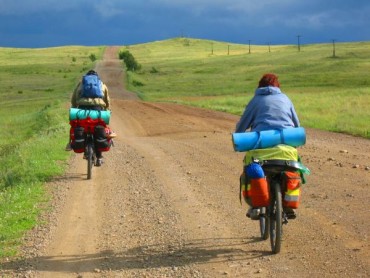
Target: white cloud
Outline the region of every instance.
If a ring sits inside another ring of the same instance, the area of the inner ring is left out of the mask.
[[[347,0],[337,1],[335,5],[329,2],[324,3],[320,0],[300,1],[302,0],[123,0],[46,0],[0,0],[0,15],[19,15],[32,14],[38,12],[46,12],[50,13],[77,10],[83,12],[84,7],[92,7],[104,18],[116,17],[124,14],[128,12],[134,13],[153,8],[160,11],[161,6],[168,11],[173,8],[178,12],[182,10],[187,16],[193,16],[200,17],[211,13],[220,17],[220,20],[234,21],[242,21],[251,23],[258,20],[266,23],[278,20],[286,25],[290,25],[295,23],[311,24],[316,27],[323,24],[327,24],[332,20],[339,22],[338,17],[338,13],[334,9],[341,6],[343,10],[341,18],[344,22],[349,22],[348,18],[355,20],[366,12],[363,8],[367,6],[369,12],[370,6],[367,0],[356,0],[356,5],[349,5]],[[356,17],[350,17],[349,11],[356,9],[356,6],[363,10],[357,12]],[[148,13],[147,17],[152,16]]]
[[[124,2],[120,0],[103,0],[105,1],[97,0],[41,0],[0,0],[0,15],[29,15],[34,13],[45,12],[52,14],[55,12],[59,12],[80,11],[82,12],[89,7],[93,9],[104,18],[115,17],[113,16],[122,15],[126,9],[133,5],[136,1],[129,0]],[[139,5],[143,5],[140,2]],[[21,4],[18,2],[22,2]]]
[[[5,15],[16,15],[31,14],[37,12],[43,12],[64,11],[78,7],[81,3],[87,0],[70,1],[50,0],[21,0],[23,1],[17,0],[0,0],[0,14]]]
[[[356,5],[351,4],[345,0],[328,0],[324,2],[320,0],[303,1],[299,0],[103,0],[0,0],[0,15],[31,15],[37,12],[47,13],[51,18],[54,12],[65,12],[67,17],[69,12],[76,11],[83,13],[87,6],[94,10],[104,19],[108,19],[117,17],[128,18],[128,15],[140,15],[144,22],[152,22],[154,15],[158,21],[158,15],[163,16],[163,21],[171,13],[178,15],[182,22],[191,21],[195,18],[200,22],[225,23],[231,26],[257,26],[292,27],[316,29],[326,26],[339,26],[368,24],[367,16],[370,12],[370,5],[369,0],[356,0]]]
[[[336,28],[352,26],[356,26],[365,28],[369,21],[367,16],[370,11],[370,7],[366,9],[348,11],[342,10],[334,10],[321,11],[299,15],[289,18],[283,19],[284,24],[289,27],[302,26],[305,28],[314,29],[318,29],[328,27],[336,27]]]
[[[151,3],[163,4],[167,6],[176,7],[184,7],[196,10],[217,9],[221,9],[227,11],[231,11],[244,12],[248,14],[250,13],[265,12],[269,13],[275,10],[294,5],[294,3],[300,3],[300,1],[294,0],[150,0]]]
[[[100,2],[94,4],[94,7],[97,12],[104,18],[109,18],[124,14],[125,12],[124,6],[122,3],[122,1],[116,0],[105,0],[103,4]]]

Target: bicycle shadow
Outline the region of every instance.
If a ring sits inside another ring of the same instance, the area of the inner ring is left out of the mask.
[[[85,173],[72,173],[74,174],[70,174],[61,176],[54,177],[49,180],[48,181],[48,182],[55,183],[63,183],[73,181],[77,181],[86,180],[87,178],[87,174]]]
[[[196,239],[183,244],[176,243],[172,244],[144,245],[119,251],[113,250],[106,250],[92,254],[80,254],[52,256],[40,256],[25,259],[6,262],[2,264],[2,270],[9,274],[19,272],[19,268],[23,271],[29,270],[43,272],[62,272],[66,273],[87,272],[94,272],[97,268],[102,271],[112,271],[135,270],[155,268],[178,267],[193,265],[239,262],[247,262],[261,257],[270,256],[272,252],[265,250],[261,245],[261,250],[257,250],[251,249],[249,245],[256,242],[256,239],[247,240],[244,238],[221,238],[215,239],[209,238],[207,239]]]

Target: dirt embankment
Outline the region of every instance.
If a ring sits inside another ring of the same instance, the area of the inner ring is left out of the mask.
[[[25,240],[24,253],[20,259],[2,262],[3,276],[37,277],[370,277],[369,247],[370,145],[369,140],[338,134],[307,129],[307,144],[299,149],[305,163],[312,172],[303,188],[303,200],[297,218],[284,227],[284,238],[281,254],[271,256],[269,242],[260,240],[258,222],[245,218],[246,205],[238,203],[239,185],[238,180],[241,170],[243,154],[234,152],[231,143],[231,133],[238,118],[228,114],[170,104],[148,103],[138,101],[134,94],[124,91],[122,66],[116,58],[118,47],[107,48],[104,60],[97,65],[97,70],[109,87],[113,103],[112,127],[119,135],[112,150],[105,154],[105,162],[102,167],[93,169],[93,180],[86,180],[86,163],[80,155],[72,155],[68,172],[48,185],[54,193],[53,210],[44,216],[50,223],[36,228]]]

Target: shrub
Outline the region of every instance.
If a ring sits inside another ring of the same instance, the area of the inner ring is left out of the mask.
[[[134,86],[139,87],[144,86],[144,83],[141,82],[136,80],[133,80],[132,83]]]
[[[128,50],[124,50],[119,52],[119,59],[123,60],[126,66],[126,69],[129,71],[133,71],[140,70],[141,66],[142,65],[138,64],[134,57]]]
[[[153,68],[150,70],[150,73],[154,74],[159,72],[158,71],[155,67],[151,67]]]
[[[89,57],[92,62],[96,61],[96,59],[97,59],[95,54],[90,54]]]

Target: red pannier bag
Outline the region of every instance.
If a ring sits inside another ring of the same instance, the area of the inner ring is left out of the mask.
[[[74,151],[76,153],[80,153],[84,152],[85,148],[85,144],[86,134],[83,127],[79,126],[75,126],[77,127],[71,127],[70,130],[70,137],[71,147]]]
[[[100,125],[96,125],[94,129],[94,135],[95,145],[98,150],[102,152],[105,152],[110,150],[111,143],[111,139],[107,136],[109,135],[111,131],[110,131],[109,127]]]
[[[269,206],[270,200],[270,196],[269,187],[267,181],[265,177],[261,178],[254,178],[250,179],[250,190],[248,193],[250,196],[251,202],[253,207],[265,207]]]
[[[96,148],[100,151],[109,151],[110,147],[112,143],[110,138],[107,138],[111,131],[110,129],[102,119],[92,119],[88,117],[85,119],[78,119],[70,121],[71,128],[70,129],[70,134],[71,146],[75,153],[81,153],[85,151],[85,144],[86,134],[90,133],[94,133],[95,143]]]
[[[253,162],[246,166],[244,169],[249,180],[250,186],[250,190],[247,185],[247,194],[251,200],[252,207],[265,207],[269,206],[270,200],[270,195],[268,183],[266,179],[265,174],[260,164]]]

